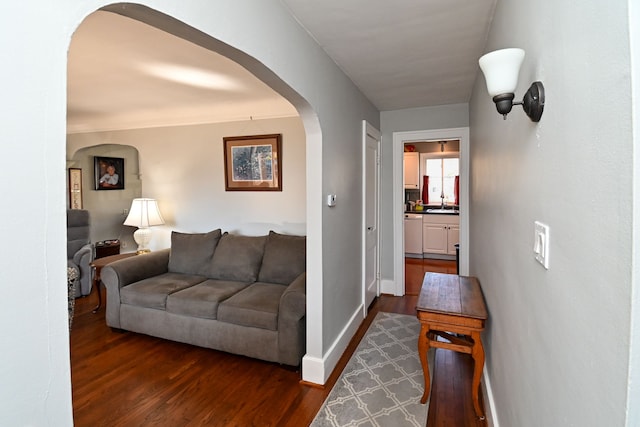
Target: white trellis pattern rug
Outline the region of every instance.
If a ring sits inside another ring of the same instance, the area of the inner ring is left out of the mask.
[[[408,426],[425,427],[429,407],[420,403],[423,392],[424,381],[417,346],[420,324],[415,316],[379,312],[374,320],[312,423],[310,427],[369,427]],[[433,372],[435,349],[431,349],[428,354],[430,371]]]

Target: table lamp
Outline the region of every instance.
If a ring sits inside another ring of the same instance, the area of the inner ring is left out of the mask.
[[[148,227],[165,224],[158,207],[157,200],[148,198],[137,198],[133,199],[129,213],[123,225],[138,227],[133,236],[135,241],[138,245],[137,254],[142,254],[151,252],[148,246],[152,236],[151,229]]]

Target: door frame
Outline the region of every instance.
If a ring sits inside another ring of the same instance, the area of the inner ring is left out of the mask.
[[[362,252],[361,256],[362,296],[363,316],[366,317],[368,309],[366,298],[367,285],[366,280],[366,238],[367,234],[366,229],[366,188],[367,184],[366,177],[366,152],[367,136],[373,137],[377,142],[377,147],[376,170],[375,176],[376,196],[375,213],[376,231],[375,236],[377,249],[376,254],[376,269],[375,273],[376,281],[376,297],[380,295],[380,229],[380,160],[381,138],[381,132],[365,120],[363,120],[362,125],[362,223]]]
[[[470,170],[469,166],[470,152],[469,127],[454,128],[413,131],[393,132],[393,197],[392,201],[393,211],[394,247],[393,255],[394,259],[394,295],[401,296],[405,294],[404,250],[404,238],[403,227],[404,209],[403,160],[404,144],[431,140],[456,139],[460,140],[460,198],[459,202],[460,210],[460,244],[459,261],[460,275],[469,275],[469,182]]]

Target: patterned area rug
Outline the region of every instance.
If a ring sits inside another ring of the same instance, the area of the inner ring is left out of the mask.
[[[415,316],[379,312],[374,320],[312,423],[310,427],[369,427],[408,426],[425,427],[429,407],[420,403],[423,391],[424,381],[417,346],[420,324]],[[435,349],[431,349],[428,354],[430,370],[432,372]]]

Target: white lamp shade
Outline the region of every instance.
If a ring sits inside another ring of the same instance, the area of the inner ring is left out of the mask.
[[[519,71],[525,55],[524,50],[517,48],[506,48],[508,49],[497,50],[486,54],[479,59],[479,65],[484,74],[489,95],[493,97],[500,94],[514,93],[518,82]]]
[[[155,199],[143,198],[135,198],[132,202],[128,216],[123,224],[129,226],[133,226],[141,228],[146,228],[152,226],[165,224],[158,207],[157,201]]]

